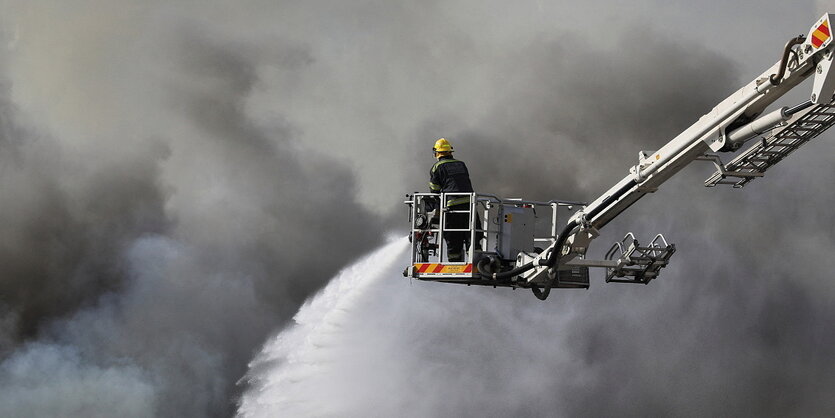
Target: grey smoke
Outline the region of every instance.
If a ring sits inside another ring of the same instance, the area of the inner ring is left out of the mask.
[[[808,2],[767,2],[753,10],[741,2],[707,6],[648,1],[619,5],[596,2],[572,6],[539,2],[235,2],[58,2],[1,2],[0,123],[0,416],[221,416],[230,414],[242,387],[234,386],[259,348],[338,269],[379,242],[382,231],[402,224],[401,194],[424,187],[431,140],[448,135],[472,170],[476,188],[510,197],[591,199],[625,174],[638,150],[659,146],[777,58],[780,46],[832,5]],[[371,406],[408,415],[827,415],[834,408],[825,389],[834,380],[827,323],[833,319],[832,248],[832,134],[827,134],[742,191],[706,190],[699,184],[710,167],[697,167],[639,203],[606,230],[598,246],[631,229],[643,236],[662,231],[681,248],[663,279],[646,287],[603,286],[599,278],[588,292],[561,292],[542,304],[526,292],[408,283],[394,276],[370,293],[334,354],[349,353],[321,373],[333,394],[349,386],[359,396],[330,398],[346,415],[365,416]]]
[[[228,416],[234,405],[235,382],[245,371],[247,361],[271,330],[289,316],[303,300],[343,264],[378,240],[380,230],[357,201],[350,169],[311,146],[293,141],[295,127],[278,115],[262,123],[246,107],[259,81],[257,70],[264,65],[278,72],[302,71],[309,61],[302,46],[276,46],[268,56],[248,49],[243,41],[219,36],[212,27],[192,21],[192,13],[162,6],[132,14],[149,26],[111,27],[125,10],[103,10],[90,22],[86,22],[91,6],[66,10],[57,2],[50,5],[12,5],[21,39],[4,67],[2,180],[2,259],[3,357],[0,379],[3,395],[0,407],[4,416],[60,415],[109,416],[116,413],[132,416]],[[50,36],[40,34],[41,25],[56,24]]]

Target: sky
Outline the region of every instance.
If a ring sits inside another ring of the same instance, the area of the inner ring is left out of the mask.
[[[641,150],[657,148],[778,60],[786,40],[806,31],[833,3],[828,1],[699,3],[644,0],[632,2],[366,1],[39,1],[0,0],[0,341],[0,416],[278,416],[264,383],[288,366],[287,353],[273,350],[294,329],[327,284],[347,275],[366,279],[321,352],[315,371],[295,379],[294,396],[317,399],[317,406],[298,413],[364,417],[381,411],[404,416],[831,415],[835,406],[826,388],[835,382],[835,342],[828,331],[835,315],[833,204],[835,134],[827,132],[742,190],[703,188],[709,164],[691,166],[608,225],[592,250],[599,252],[631,230],[641,237],[662,233],[679,248],[661,278],[646,286],[605,285],[598,271],[589,290],[555,292],[543,303],[527,292],[412,283],[400,276],[403,255],[385,245],[383,266],[364,276],[348,267],[405,230],[404,193],[425,189],[433,140],[446,136],[469,167],[476,189],[506,197],[591,201],[625,175]]]

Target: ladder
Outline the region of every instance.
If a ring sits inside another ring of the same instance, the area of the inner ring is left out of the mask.
[[[779,162],[792,152],[831,127],[835,122],[835,104],[832,102],[813,106],[800,113],[800,116],[790,123],[772,130],[770,134],[762,138],[725,165],[717,162],[717,171],[705,180],[705,187],[713,187],[719,184],[726,184],[736,188],[742,188],[749,182],[757,177],[762,177],[765,171]]]

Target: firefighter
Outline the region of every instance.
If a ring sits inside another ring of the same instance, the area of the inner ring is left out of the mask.
[[[440,193],[473,192],[468,170],[464,162],[453,158],[452,153],[454,148],[446,138],[439,138],[433,148],[434,156],[438,161],[431,167],[429,187],[431,192]],[[447,212],[445,218],[445,229],[469,229],[470,196],[448,196],[447,202],[440,202],[440,206],[446,208]],[[459,262],[464,261],[464,253],[469,245],[470,233],[465,231],[457,231],[449,232],[445,231],[443,235],[447,248],[447,260],[451,262]],[[480,244],[482,233],[476,232],[476,248],[480,250]],[[481,224],[480,219],[476,213],[476,226]]]

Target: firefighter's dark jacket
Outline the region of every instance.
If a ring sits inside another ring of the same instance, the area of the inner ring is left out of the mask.
[[[456,160],[450,156],[443,156],[431,167],[429,187],[432,192],[442,193],[455,192],[471,192],[473,191],[467,167],[463,161]],[[451,198],[447,203],[449,206],[469,202],[469,197]]]

